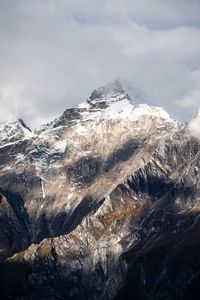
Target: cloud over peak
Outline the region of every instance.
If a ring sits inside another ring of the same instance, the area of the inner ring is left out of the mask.
[[[184,0],[123,0],[98,1],[94,0],[76,0],[72,1],[56,0],[20,0],[16,1],[2,0],[0,6],[0,118],[8,118],[12,113],[35,125],[46,121],[63,112],[66,108],[77,104],[85,100],[94,89],[116,78],[124,79],[143,92],[149,104],[159,105],[164,107],[175,117],[183,121],[191,118],[200,105],[200,21],[198,12],[200,11],[200,2],[195,0],[188,1]]]
[[[192,119],[188,126],[190,133],[194,136],[198,138],[200,138],[200,107],[198,111],[198,112],[195,118],[193,118],[193,121]]]

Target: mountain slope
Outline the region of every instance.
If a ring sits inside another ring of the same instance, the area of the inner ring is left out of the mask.
[[[133,102],[121,83],[117,81],[93,92],[86,102],[74,108],[66,110],[61,117],[42,127],[34,134],[11,141],[12,134],[8,130],[6,143],[1,145],[0,152],[1,157],[0,182],[1,202],[0,223],[7,225],[0,228],[0,240],[2,262],[0,270],[1,287],[0,291],[3,297],[22,299],[115,299],[134,299],[173,299],[187,299],[195,288],[200,268],[197,262],[196,269],[192,266],[197,259],[195,254],[186,262],[187,250],[194,246],[198,248],[199,242],[196,236],[199,224],[198,212],[199,202],[199,171],[200,141],[191,134],[189,129],[181,126],[171,118],[163,109]],[[175,275],[172,264],[175,260],[177,264],[183,262],[188,265]]]

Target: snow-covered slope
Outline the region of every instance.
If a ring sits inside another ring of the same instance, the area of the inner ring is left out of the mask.
[[[141,116],[146,115],[150,115],[154,117],[165,119],[172,122],[172,120],[167,112],[163,108],[157,107],[151,107],[146,104],[142,104],[138,105],[135,103],[133,101],[125,90],[120,82],[117,81],[113,83],[94,91],[91,95],[87,102],[80,104],[77,108],[84,111],[80,111],[81,121],[84,122],[90,120],[95,120],[97,121],[102,119],[127,118],[131,120],[137,120]]]

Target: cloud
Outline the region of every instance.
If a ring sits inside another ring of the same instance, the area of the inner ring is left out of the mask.
[[[8,119],[12,114],[24,118],[27,123],[33,126],[48,121],[61,113],[67,108],[85,100],[96,87],[118,78],[127,80],[144,94],[147,100],[151,104],[163,106],[175,117],[184,121],[190,119],[200,105],[199,93],[200,89],[200,21],[198,13],[200,6],[200,1],[168,0],[164,1],[154,0],[112,0],[108,1],[86,0],[65,1],[61,0],[20,0],[16,1],[6,0],[1,0],[0,5],[0,119]]]
[[[197,116],[190,122],[188,126],[190,133],[194,136],[198,138],[200,138],[200,110],[199,108]]]

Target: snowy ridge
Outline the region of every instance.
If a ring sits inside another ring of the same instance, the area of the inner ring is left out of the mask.
[[[127,118],[132,121],[136,121],[141,117],[146,115],[165,120],[167,122],[175,122],[166,111],[161,107],[156,107],[150,106],[146,104],[136,104],[136,96],[135,98],[132,92],[131,99],[127,89],[123,88],[122,84],[117,81],[112,84],[94,91],[91,95],[89,99],[85,102],[77,106],[77,109],[80,110],[80,121],[84,122],[93,121],[93,122],[98,121],[105,119]],[[82,128],[81,130],[79,125],[79,131],[84,131]]]
[[[69,128],[73,129],[78,135],[83,135],[87,134],[90,127],[95,128],[97,124],[105,120],[124,120],[137,121],[141,118],[145,118],[146,116],[158,119],[158,123],[162,124],[164,122],[171,123],[175,122],[163,108],[159,107],[153,107],[146,104],[141,104],[142,97],[132,88],[129,94],[129,88],[123,85],[120,81],[117,80],[112,83],[108,84],[93,91],[89,98],[84,102],[72,108],[68,109],[58,118],[49,124],[41,126],[36,133],[43,139],[54,140],[56,136],[59,136],[59,140],[61,137],[60,132],[62,132]]]
[[[137,104],[137,98],[140,98],[136,92],[135,96],[133,88],[130,97],[127,86],[125,88],[120,81],[117,80],[112,83],[99,88],[99,89],[93,91],[90,97],[84,102],[73,108],[66,110],[61,116],[50,123],[42,126],[33,134],[22,120],[14,121],[0,124],[0,140],[1,146],[18,141],[32,138],[45,140],[51,143],[51,149],[55,148],[55,151],[64,152],[66,147],[66,141],[63,141],[60,136],[59,132],[64,130],[65,128],[73,127],[76,133],[83,135],[87,133],[88,129],[87,125],[91,126],[91,121],[93,126],[95,126],[97,122],[108,119],[128,119],[131,121],[136,121],[145,116],[156,118],[161,121],[172,123],[175,122],[163,108],[150,106],[146,104]],[[57,134],[60,138],[58,143]]]
[[[110,105],[106,108],[103,110],[98,110],[91,112],[88,106],[88,110],[82,113],[81,112],[82,121],[97,120],[109,118],[111,119],[118,118],[128,118],[133,121],[136,120],[142,116],[146,115],[163,119],[169,122],[174,122],[174,121],[166,111],[161,107],[152,107],[146,104],[134,105],[128,100],[128,99],[124,98],[122,99],[114,102],[110,101]],[[81,108],[83,107],[85,108],[87,107],[87,103],[84,103],[77,107]]]
[[[8,122],[4,122],[0,123],[0,146],[4,146],[7,144],[13,143],[17,141],[33,138],[33,134],[28,128],[22,120],[15,120]]]

